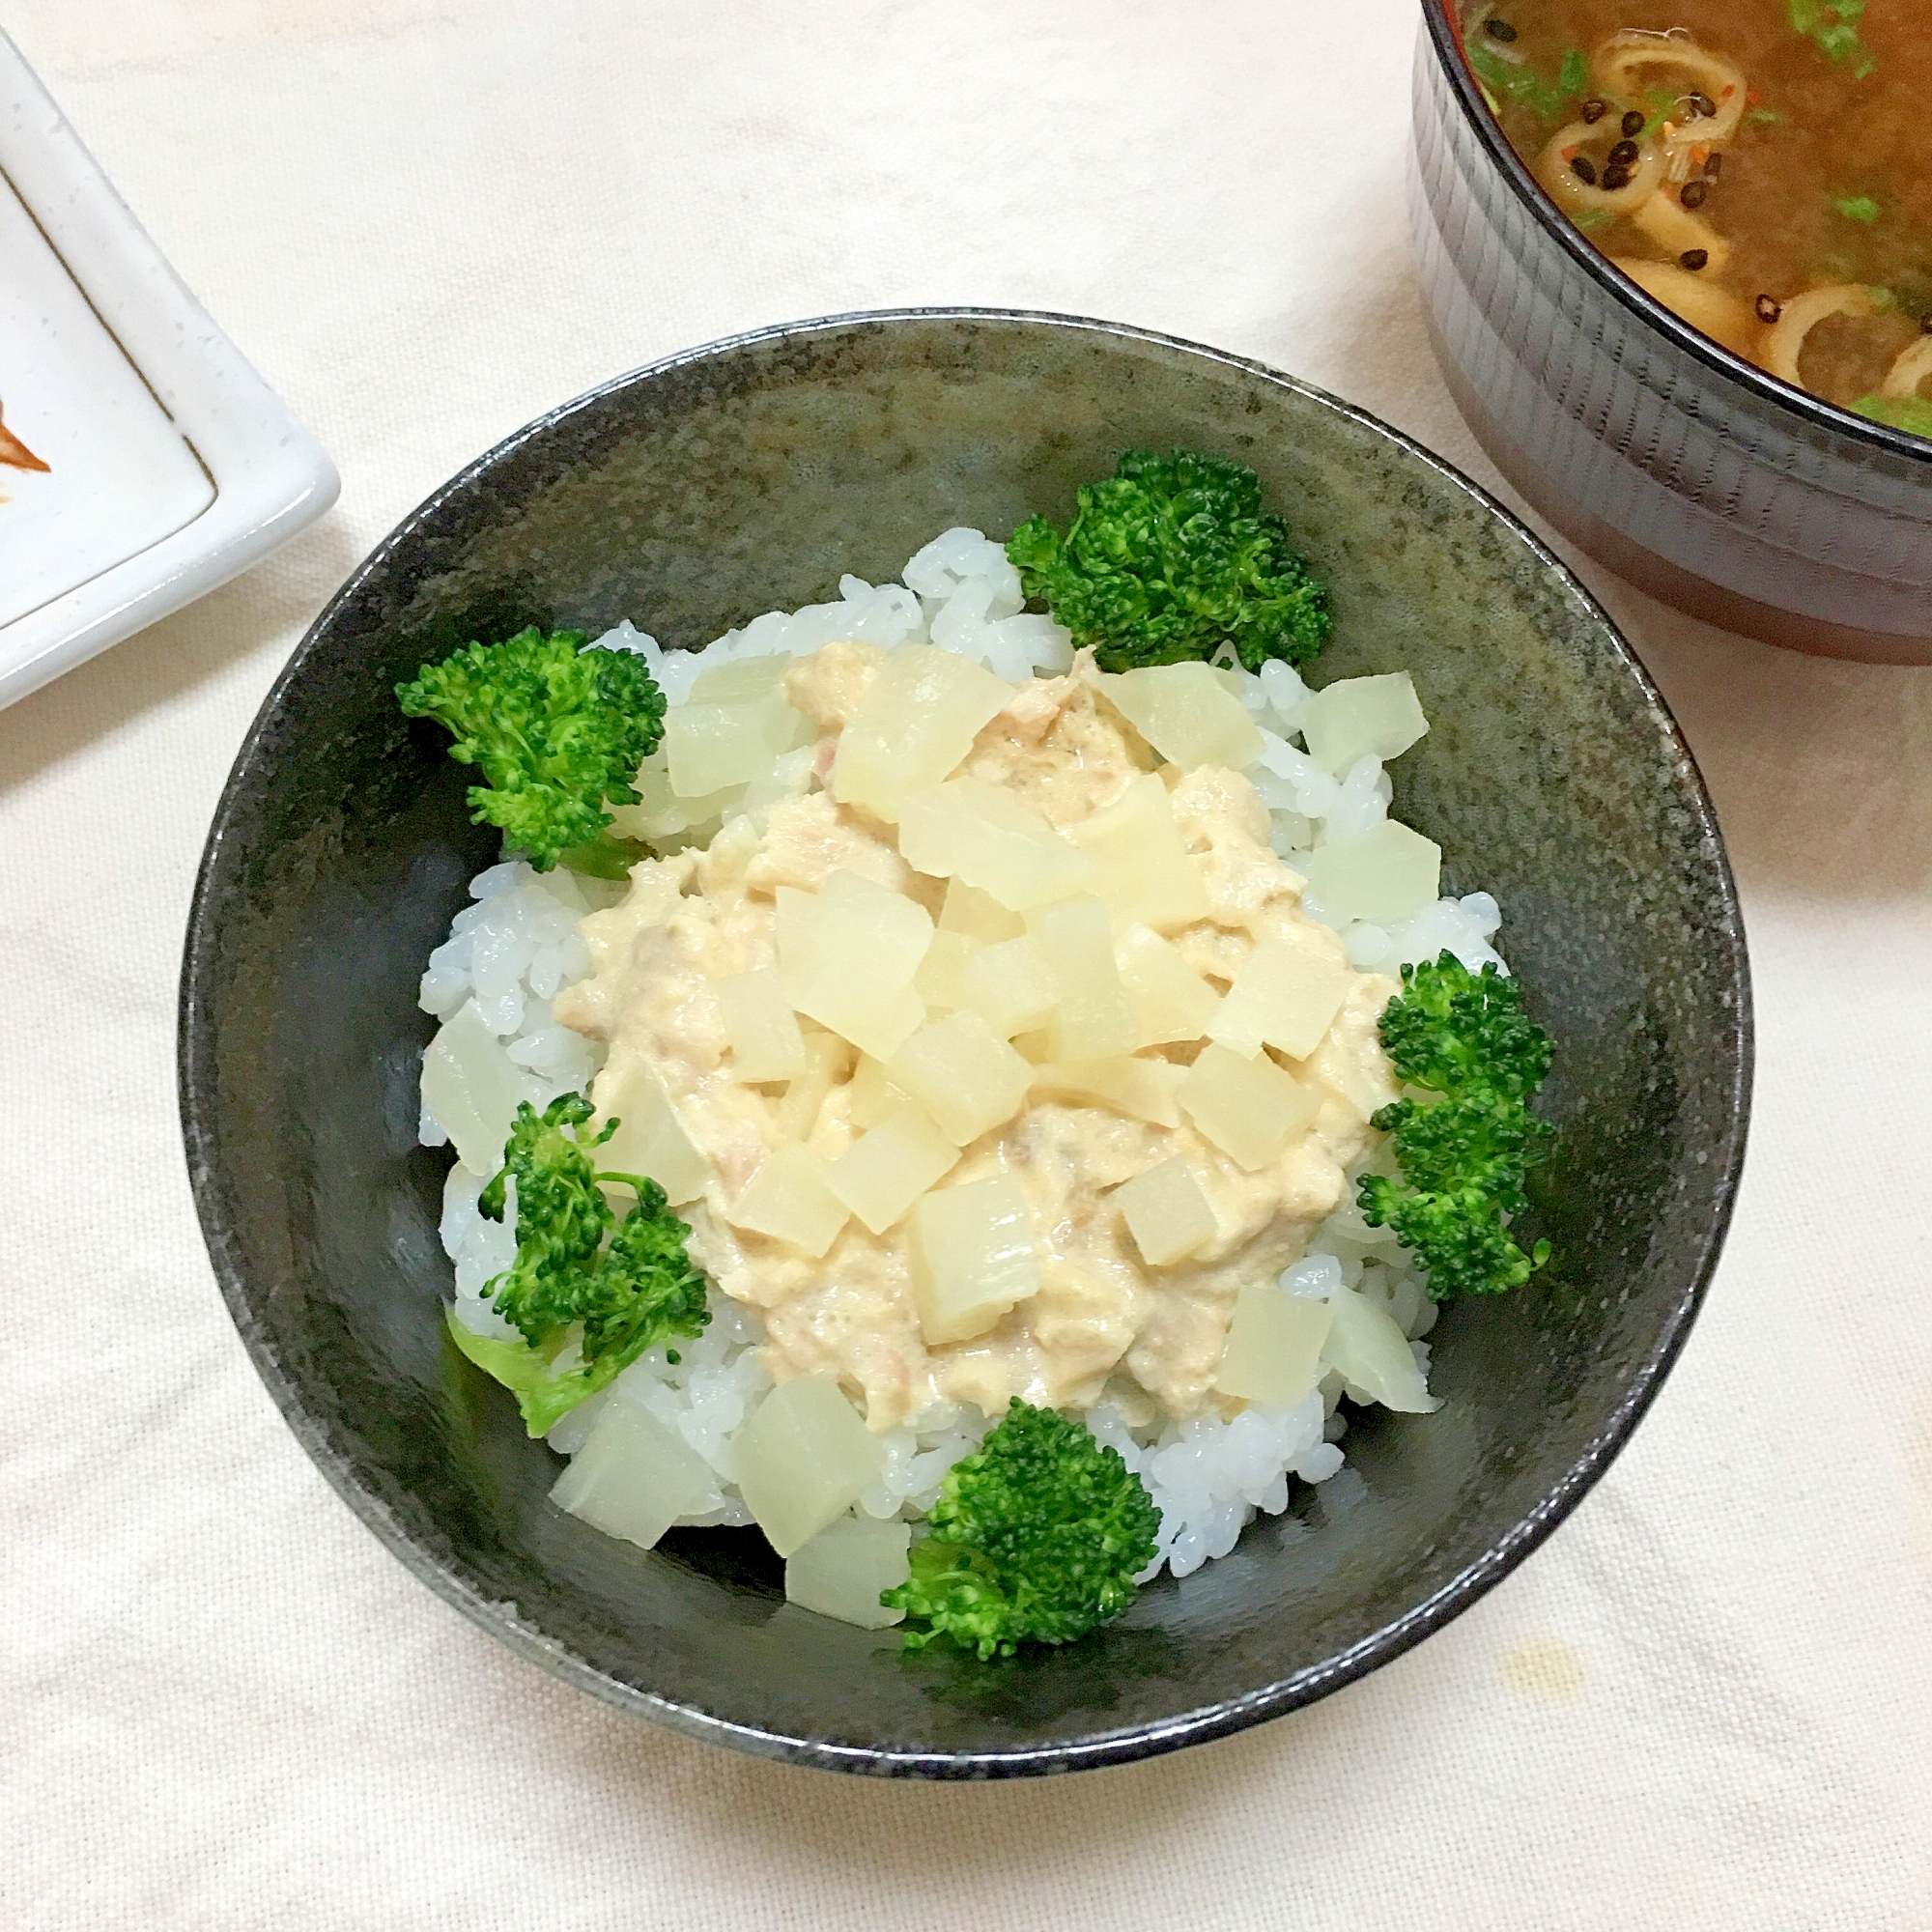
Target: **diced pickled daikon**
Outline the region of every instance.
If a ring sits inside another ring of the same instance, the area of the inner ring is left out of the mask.
[[[1264,1406],[1286,1406],[1302,1401],[1322,1376],[1321,1350],[1331,1329],[1333,1314],[1327,1301],[1288,1294],[1271,1280],[1244,1287],[1238,1297],[1213,1385],[1223,1393]]]
[[[1013,689],[974,660],[930,645],[904,646],[881,667],[840,737],[828,789],[839,803],[859,806],[891,822],[898,818],[900,803],[910,794],[937,785],[964,759],[980,730],[1013,697]]]
[[[788,704],[781,688],[762,696],[723,702],[689,701],[669,708],[665,719],[663,740],[671,793],[687,801],[752,781],[767,773],[777,757],[795,746],[805,722]]]
[[[979,1011],[1002,1038],[1045,1026],[1057,996],[1057,983],[1038,939],[1024,934],[980,948],[966,964],[957,983],[964,1004]]]
[[[895,1087],[882,1061],[876,1061],[867,1053],[860,1053],[852,1069],[852,1078],[846,1082],[846,1119],[855,1134],[863,1134],[868,1126],[877,1126],[889,1113],[895,1113],[906,1104],[906,1095]]]
[[[1239,772],[1257,760],[1264,750],[1260,732],[1241,702],[1205,663],[1192,662],[1136,669],[1115,675],[1095,674],[1105,696],[1163,758],[1186,770],[1208,765]]]
[[[1268,1044],[1298,1060],[1307,1058],[1320,1044],[1341,1008],[1351,977],[1345,967],[1322,958],[1280,936],[1264,939],[1241,966],[1209,1029],[1208,1037],[1246,1059],[1258,1054]]]
[[[1119,974],[1136,1016],[1136,1048],[1199,1038],[1208,1033],[1224,998],[1192,969],[1176,947],[1146,925],[1130,924],[1115,936],[1114,945]]]
[[[1024,912],[1086,891],[1093,875],[1092,864],[1037,811],[1012,794],[977,778],[962,777],[904,799],[899,817],[900,855],[917,870],[929,876],[960,880],[986,893],[1009,911]]]
[[[1341,778],[1361,758],[1372,757],[1386,762],[1413,746],[1429,728],[1408,672],[1337,680],[1313,695],[1303,715],[1303,729],[1310,755],[1329,773]]]
[[[1213,1210],[1184,1159],[1176,1155],[1121,1185],[1112,1192],[1144,1261],[1151,1266],[1164,1266],[1196,1251],[1218,1232]]]
[[[598,1530],[649,1548],[703,1497],[716,1490],[717,1477],[707,1463],[673,1430],[643,1407],[621,1400],[605,1401],[582,1447],[554,1485],[550,1499]]]
[[[1033,1070],[1033,1091],[1036,1095],[1102,1104],[1141,1121],[1171,1128],[1181,1124],[1177,1094],[1185,1070],[1165,1061],[1118,1057],[1070,1063],[1050,1063]]]
[[[687,703],[726,704],[753,702],[784,692],[786,674],[795,660],[787,653],[729,659],[703,668],[689,689]]]
[[[639,1062],[608,1070],[596,1087],[601,1115],[618,1120],[616,1133],[599,1150],[598,1164],[607,1171],[639,1174],[657,1182],[673,1208],[701,1197],[710,1175],[709,1163],[688,1137],[655,1070]]]
[[[785,1564],[784,1588],[788,1602],[866,1630],[885,1629],[904,1621],[905,1611],[881,1605],[881,1594],[905,1582],[909,1577],[910,1522],[847,1516],[837,1519],[790,1557]]]
[[[777,893],[776,932],[781,988],[791,1005],[876,1058],[887,1059],[924,1019],[924,1008],[912,983],[935,931],[929,915],[914,901],[848,869],[833,871],[816,895],[781,886]]]
[[[891,1078],[928,1113],[943,1133],[962,1147],[1010,1119],[1024,1103],[1034,1071],[1029,1063],[1002,1038],[977,1010],[968,1009],[919,1029],[887,1064]]]
[[[824,1170],[826,1185],[875,1235],[883,1235],[901,1220],[920,1197],[933,1187],[958,1162],[959,1149],[937,1127],[922,1108],[903,1101],[896,1110],[861,1136]]]
[[[958,933],[982,946],[988,946],[1019,936],[1025,929],[1024,920],[986,893],[955,876],[949,881],[938,923],[939,931]]]
[[[1082,897],[1050,907],[1037,917],[1035,931],[1055,984],[1055,1004],[1048,1025],[1052,1058],[1058,1062],[1108,1058],[1132,1052],[1138,1040],[1139,1023],[1122,981],[1113,945],[1110,915],[1106,902],[1096,897]]]
[[[1312,1123],[1320,1108],[1318,1096],[1265,1056],[1244,1057],[1210,1041],[1187,1072],[1179,1091],[1179,1102],[1201,1133],[1243,1168],[1254,1172],[1277,1158],[1294,1135]]]
[[[914,989],[925,1002],[929,1010],[951,1011],[967,1003],[961,988],[962,975],[979,949],[977,942],[961,933],[939,929],[914,980]]]
[[[776,969],[764,968],[727,977],[720,981],[717,989],[727,1037],[734,1056],[734,1070],[741,1080],[754,1084],[791,1080],[805,1065],[805,1042],[794,1011],[783,994]]]
[[[611,806],[611,831],[621,838],[663,841],[714,818],[742,799],[745,785],[731,785],[702,797],[684,798],[671,789],[667,752],[662,745],[640,766],[633,785],[639,795],[638,804]]]
[[[1385,925],[1413,917],[1434,905],[1439,895],[1441,850],[1436,845],[1398,821],[1389,818],[1370,831],[1328,842],[1310,854],[1304,867],[1309,887],[1324,911],[1338,921],[1363,920]]]
[[[792,1079],[779,1104],[774,1122],[781,1140],[809,1141],[831,1092],[846,1071],[851,1050],[839,1036],[814,1028],[805,1037],[805,1063],[800,1072]]]
[[[472,998],[442,1025],[424,1055],[421,1073],[421,1102],[446,1131],[464,1166],[480,1175],[493,1176],[501,1165],[502,1153],[519,1103],[538,1100],[538,1091],[532,1079],[512,1063]]]
[[[847,1119],[854,1129],[862,1132],[874,1126],[906,1104],[909,1097],[891,1079],[883,1064],[867,1056],[861,1056],[847,1087]]]
[[[1107,901],[1116,919],[1172,931],[1209,917],[1212,909],[1201,869],[1189,853],[1174,819],[1168,790],[1158,777],[1151,774],[1135,781],[1118,802],[1073,828],[1069,836],[1095,866],[1094,891]]]
[[[913,1209],[910,1253],[915,1298],[924,1341],[933,1346],[969,1339],[992,1327],[1009,1310],[1039,1291],[1040,1267],[1030,1213],[1018,1179],[1003,1172],[983,1179],[923,1195]]]
[[[768,1152],[736,1203],[726,1212],[731,1225],[782,1239],[812,1257],[823,1256],[848,1219],[848,1208],[827,1184],[823,1163],[804,1147],[790,1142]]]
[[[680,816],[686,809],[685,804],[671,789],[667,753],[661,744],[642,760],[632,785],[639,794],[639,801],[634,805],[617,809],[649,823],[668,817]]]
[[[739,1430],[732,1445],[732,1472],[748,1508],[780,1557],[789,1557],[852,1506],[884,1466],[884,1451],[830,1374],[817,1374],[789,1380],[775,1387]]]
[[[1322,1363],[1371,1398],[1400,1412],[1428,1413],[1440,1406],[1440,1399],[1430,1395],[1406,1336],[1390,1315],[1350,1289],[1336,1288],[1328,1299],[1334,1321],[1321,1353]]]

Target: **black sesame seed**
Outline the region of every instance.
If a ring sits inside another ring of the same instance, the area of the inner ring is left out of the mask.
[[[1601,185],[1606,192],[1613,192],[1628,186],[1632,178],[1628,168],[1618,165],[1607,165],[1601,178]]]
[[[1755,298],[1755,311],[1759,319],[1766,324],[1775,324],[1781,316],[1781,305],[1768,295],[1762,294]]]
[[[1621,118],[1621,130],[1625,136],[1634,136],[1642,131],[1647,118],[1641,110],[1628,110]]]
[[[1703,205],[1709,194],[1709,184],[1701,179],[1692,179],[1685,184],[1681,191],[1681,205],[1688,210],[1693,210]]]
[[[1723,157],[1720,154],[1715,153],[1709,156],[1704,165],[1703,173],[1706,178],[1714,182],[1720,177]]]
[[[1485,21],[1485,30],[1490,37],[1506,43],[1513,42],[1518,38],[1518,29],[1506,20],[1492,17]]]
[[[1587,156],[1579,155],[1574,158],[1571,164],[1573,172],[1578,179],[1589,185],[1596,185],[1598,179],[1597,169]]]
[[[1694,92],[1688,97],[1688,102],[1693,115],[1702,118],[1714,118],[1718,110],[1715,102],[1707,96],[1699,92]]]
[[[1586,124],[1593,125],[1602,119],[1608,109],[1608,103],[1601,98],[1591,98],[1583,102],[1580,109],[1581,117]]]
[[[1636,143],[1626,138],[1614,144],[1609,151],[1606,158],[1610,165],[1628,168],[1637,160],[1639,152]]]
[[[1702,270],[1707,266],[1709,259],[1708,249],[1694,248],[1683,252],[1679,258],[1680,265],[1688,270],[1694,272]]]

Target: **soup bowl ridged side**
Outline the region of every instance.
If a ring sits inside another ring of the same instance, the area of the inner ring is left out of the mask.
[[[1550,202],[1491,116],[1462,55],[1447,0],[1425,0],[1415,64],[1410,210],[1434,346],[1462,412],[1490,456],[1532,506],[1593,556],[1662,600],[1725,627],[1797,649],[1879,662],[1932,664],[1932,444],[1836,409],[1775,380],[1692,329],[1619,272]]]
[[[1628,1438],[1680,1348],[1722,1242],[1743,1153],[1750,1064],[1749,989],[1737,901],[1709,803],[1668,712],[1599,607],[1528,533],[1446,465],[1362,414],[1257,364],[1117,325],[987,311],[911,311],[787,326],[712,346],[625,377],[530,425],[441,489],[383,544],[320,617],[250,728],[214,819],[191,914],[181,1002],[181,1087],[190,1177],[220,1285],[260,1374],[325,1475],[412,1572],[476,1623],[572,1685],[694,1736],[806,1765],[898,1776],[986,1778],[1115,1763],[1220,1735],[1304,1705],[1406,1650],[1480,1596],[1552,1531]],[[547,1500],[561,1460],[524,1433],[513,1401],[453,1350],[441,1320],[451,1277],[436,1233],[447,1153],[417,1147],[419,1060],[434,1024],[415,1006],[423,962],[496,850],[437,731],[400,717],[393,688],[426,658],[532,623],[599,633],[625,617],[689,646],[766,610],[826,599],[847,569],[878,582],[949,524],[1005,531],[1035,509],[1068,514],[1075,488],[1134,445],[1208,447],[1253,466],[1337,599],[1327,678],[1410,668],[1433,726],[1398,769],[1403,814],[1441,843],[1454,889],[1494,891],[1530,1008],[1559,1040],[1547,1107],[1559,1131],[1533,1217],[1559,1256],[1532,1292],[1447,1307],[1435,1333],[1437,1415],[1365,1415],[1348,1435],[1350,1465],[1191,1578],[1150,1584],[1122,1620],[1077,1644],[992,1664],[831,1622],[788,1604],[763,1539],[744,1530],[674,1530],[650,1552],[599,1534]]]

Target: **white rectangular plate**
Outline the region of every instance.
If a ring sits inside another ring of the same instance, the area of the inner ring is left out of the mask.
[[[43,470],[0,460],[0,705],[5,705],[245,569],[327,511],[340,488],[330,462],[183,285],[89,156],[13,44],[0,34],[0,417],[7,433]]]

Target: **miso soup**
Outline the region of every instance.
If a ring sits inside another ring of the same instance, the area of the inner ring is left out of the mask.
[[[1932,0],[1499,0],[1463,9],[1459,19],[1469,63],[1510,141],[1560,210],[1631,278],[1694,327],[1769,372],[1827,401],[1932,439]]]

